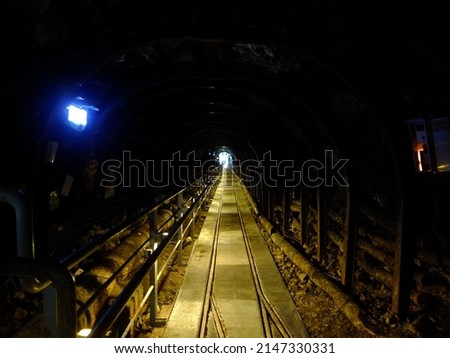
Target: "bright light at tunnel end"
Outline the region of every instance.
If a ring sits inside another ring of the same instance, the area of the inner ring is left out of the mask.
[[[229,152],[221,152],[219,155],[218,160],[219,158],[219,164],[225,169],[231,166],[232,158]]]

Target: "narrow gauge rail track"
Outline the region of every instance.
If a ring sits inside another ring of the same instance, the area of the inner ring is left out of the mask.
[[[224,219],[223,211],[224,201],[224,195],[227,191],[228,198],[232,198],[233,204],[229,203],[228,207],[235,205],[230,211],[235,223],[233,227],[234,235],[234,240],[242,240],[244,244],[241,250],[244,250],[251,276],[251,282],[245,281],[252,286],[247,289],[255,293],[259,312],[249,323],[254,326],[253,332],[262,332],[264,337],[290,338],[294,336],[266,295],[259,274],[253,251],[251,242],[238,198],[238,191],[241,190],[239,180],[231,170],[224,170],[222,182],[219,188],[221,191],[218,210],[213,235],[212,251],[207,284],[203,305],[202,314],[198,337],[217,337],[221,338],[234,336],[229,326],[235,326],[237,322],[230,322],[229,317],[234,315],[225,310],[233,310],[233,306],[222,304],[223,300],[216,297],[217,286],[222,284],[216,282],[218,254],[221,245],[227,245],[227,243],[221,242],[222,226]],[[235,300],[236,305],[255,304],[251,300]],[[236,228],[240,228],[240,234],[237,233]],[[237,285],[245,285],[244,281]],[[245,307],[238,310],[245,311]],[[224,291],[223,286],[219,290]],[[236,328],[233,333],[236,334]]]

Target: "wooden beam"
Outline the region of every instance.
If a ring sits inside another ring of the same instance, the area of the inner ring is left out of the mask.
[[[323,259],[324,254],[326,245],[326,193],[325,188],[319,187],[317,189],[317,194],[316,198],[317,202],[317,210],[316,214],[317,222],[317,258],[319,262]]]
[[[407,293],[407,287],[405,275],[407,263],[404,256],[405,248],[405,238],[408,236],[406,232],[406,218],[405,211],[406,207],[404,197],[399,198],[399,206],[397,211],[396,234],[394,248],[394,259],[393,282],[393,294],[392,298],[391,311],[399,317],[404,318],[408,310],[408,302],[409,296]]]
[[[308,227],[308,213],[309,209],[308,196],[307,188],[303,185],[300,190],[302,191],[300,192],[301,198],[301,204],[300,219],[301,227],[300,244],[301,244],[305,243],[307,239]]]
[[[273,213],[273,209],[274,205],[273,204],[273,197],[272,192],[270,187],[266,186],[265,187],[264,194],[266,198],[265,203],[266,201],[266,208],[267,210],[266,215],[269,220],[272,220],[274,217]]]
[[[359,205],[358,190],[355,183],[347,188],[346,211],[344,226],[344,239],[342,245],[342,253],[344,256],[342,271],[341,282],[345,287],[350,288],[353,286],[353,278],[355,261],[356,245],[358,223]]]
[[[289,190],[287,188],[283,188],[283,201],[282,212],[283,228],[285,232],[289,232],[289,222],[290,214],[289,216],[290,207],[290,203],[291,199],[289,194],[290,194]]]

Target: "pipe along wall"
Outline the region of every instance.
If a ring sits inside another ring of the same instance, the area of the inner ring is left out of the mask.
[[[76,276],[76,296],[78,315],[77,325],[79,331],[84,328],[90,328],[94,325],[96,318],[123,289],[127,284],[129,280],[144,261],[148,242],[152,228],[150,228],[148,217],[145,217],[132,228],[121,233],[111,240],[105,248],[106,254],[98,259],[84,264],[85,268]],[[128,311],[127,324],[136,311],[144,297],[145,293],[150,287],[149,278],[146,278],[141,284],[128,304]],[[157,232],[162,233],[168,230],[175,223],[174,213],[169,209],[163,208],[158,211],[156,222]],[[86,303],[94,296],[98,297],[86,308]],[[115,277],[112,276],[120,270],[119,274]],[[105,290],[101,289],[106,285]]]

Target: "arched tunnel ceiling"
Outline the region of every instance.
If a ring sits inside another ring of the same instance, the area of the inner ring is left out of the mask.
[[[183,38],[169,38],[130,48],[114,56],[91,72],[64,97],[59,107],[76,97],[88,98],[100,110],[95,127],[90,129],[99,133],[97,146],[105,147],[102,152],[112,154],[111,147],[115,150],[133,150],[137,156],[145,160],[159,154],[166,158],[181,149],[189,152],[201,149],[205,152],[217,145],[228,145],[243,160],[247,159],[250,147],[255,151],[249,155],[259,158],[269,151],[277,160],[291,159],[304,160],[320,157],[326,149],[333,149],[338,157],[351,158],[359,173],[372,180],[393,171],[392,164],[387,161],[389,146],[382,123],[374,114],[370,105],[352,86],[325,65],[307,55],[284,46],[213,39]],[[62,114],[57,110],[53,120],[57,123]]]
[[[393,168],[384,159],[390,156],[389,141],[392,113],[385,117],[383,111],[395,101],[397,115],[401,117],[409,110],[426,111],[431,107],[445,108],[449,101],[442,100],[449,74],[445,52],[440,50],[449,41],[438,31],[442,25],[439,4],[422,9],[411,5],[406,9],[399,6],[368,2],[364,4],[337,3],[333,1],[306,2],[295,7],[289,2],[254,7],[236,2],[212,5],[201,2],[183,2],[105,1],[101,2],[69,1],[64,6],[54,1],[33,1],[29,4],[5,1],[2,6],[5,42],[11,46],[11,60],[2,68],[14,68],[5,77],[10,80],[4,98],[15,103],[26,94],[32,96],[33,110],[41,112],[31,124],[17,121],[17,126],[31,137],[29,144],[31,149],[47,117],[58,122],[58,107],[78,91],[98,102],[105,128],[96,132],[108,153],[107,142],[120,149],[132,144],[146,156],[182,148],[187,150],[225,145],[244,156],[260,155],[266,150],[279,151],[281,158],[288,154],[301,159],[315,155],[325,148],[334,148],[344,156],[352,157],[368,178],[375,174],[379,179]],[[30,118],[34,115],[18,106],[17,117]],[[23,86],[31,79],[31,86]]]
[[[254,187],[254,199],[272,217],[281,202],[283,228],[287,229],[287,211],[288,195],[301,200],[302,243],[309,228],[317,224],[317,249],[322,252],[321,238],[336,227],[327,224],[326,200],[340,213],[344,246],[334,250],[332,265],[340,266],[342,257],[350,258],[345,267],[360,266],[356,236],[363,246],[368,238],[388,233],[390,254],[381,267],[392,274],[380,292],[389,286],[400,301],[405,280],[414,281],[412,265],[425,266],[411,254],[428,246],[447,248],[448,173],[416,173],[405,120],[448,115],[450,106],[450,38],[448,30],[448,1],[421,2],[322,0],[264,2],[180,0],[1,0],[0,5],[0,35],[4,57],[0,57],[0,99],[4,110],[0,123],[1,186],[17,187],[27,193],[24,197],[32,209],[33,254],[45,258],[59,255],[52,246],[71,253],[76,241],[93,228],[103,230],[167,198],[169,191],[159,192],[157,186],[134,189],[123,185],[112,192],[99,184],[101,164],[130,150],[133,159],[168,159],[177,152],[194,153],[204,160],[221,150],[230,151],[236,160],[261,159],[268,151],[278,160],[322,159],[325,151],[332,148],[337,158],[350,158],[347,174],[352,185],[347,189],[313,190]],[[97,108],[83,133],[67,125],[67,105],[79,96]],[[381,224],[362,211],[366,207],[380,209]],[[316,212],[316,222],[308,222],[309,200]],[[58,146],[56,160],[47,160],[55,142]],[[64,241],[51,234],[64,226]],[[363,294],[360,302],[372,308],[370,296]],[[8,226],[5,238],[14,237],[14,227]],[[343,285],[353,278],[342,270]],[[374,244],[375,259],[380,258],[378,247]],[[5,249],[6,255],[17,250],[13,247]],[[395,311],[396,298],[388,304]],[[377,270],[368,280],[379,277]],[[15,217],[5,216],[11,224]]]

